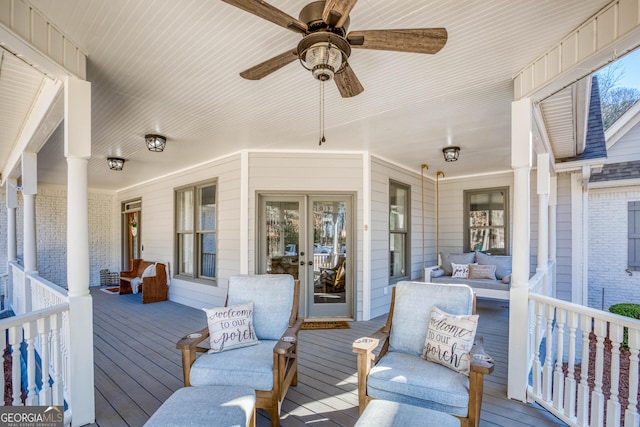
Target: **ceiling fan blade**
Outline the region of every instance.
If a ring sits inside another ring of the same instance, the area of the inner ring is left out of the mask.
[[[250,80],[259,80],[278,70],[288,64],[290,64],[298,58],[298,55],[295,50],[289,50],[281,54],[258,64],[240,73],[240,77]]]
[[[357,0],[326,0],[325,7],[322,16],[323,20],[330,26],[338,28],[343,26]]]
[[[307,24],[289,15],[264,1],[258,0],[221,0],[227,3],[278,25],[298,33],[306,34],[307,30]]]
[[[240,76],[249,80],[259,80],[298,59],[296,50],[290,50],[277,56],[267,60],[244,71],[240,73]]]
[[[448,36],[446,28],[429,28],[425,29],[405,29],[375,30],[355,31],[351,32],[347,35],[347,39],[353,48],[357,48],[386,50],[404,52],[408,52],[430,54],[434,54],[441,50],[447,41]]]
[[[335,74],[334,78],[337,87],[342,97],[345,98],[356,96],[364,91],[364,89],[353,70],[348,62],[341,73]]]

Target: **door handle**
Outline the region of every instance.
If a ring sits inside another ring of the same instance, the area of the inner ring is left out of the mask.
[[[304,266],[305,264],[305,262],[304,261],[300,261],[300,266]]]
[[[309,261],[308,264],[310,266],[314,265],[313,264],[313,261]]]

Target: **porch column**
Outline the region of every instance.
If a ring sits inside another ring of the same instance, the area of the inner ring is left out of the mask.
[[[537,154],[537,183],[538,205],[538,236],[537,259],[537,270],[544,272],[543,286],[544,294],[550,297],[550,282],[547,269],[548,268],[549,248],[549,224],[548,217],[549,213],[550,163],[549,153]]]
[[[30,287],[29,273],[37,273],[37,257],[36,234],[36,216],[35,197],[37,193],[37,155],[34,153],[24,152],[22,155],[22,186],[24,217],[23,222],[23,260],[25,276],[24,287],[24,308],[26,314],[32,310],[31,286]]]
[[[512,265],[513,269],[510,296],[509,325],[508,389],[508,398],[526,401],[526,395],[528,372],[528,291],[530,252],[530,171],[532,164],[532,106],[530,98],[524,98],[517,101],[512,102],[512,138],[511,149],[512,167],[514,171],[513,238]]]
[[[549,208],[549,259],[554,261],[550,279],[551,281],[551,296],[555,298],[556,296],[556,273],[557,269],[556,262],[557,254],[556,256],[557,246],[557,230],[556,226],[557,216],[557,176],[552,176],[550,179]]]
[[[16,261],[17,257],[17,240],[16,217],[16,213],[18,205],[17,198],[17,180],[13,179],[8,179],[5,186],[6,194],[7,218],[7,253],[8,261]]]
[[[17,179],[7,179],[5,187],[6,193],[7,219],[7,261],[9,262],[17,260],[17,236],[16,213],[18,205],[17,196]],[[5,307],[13,305],[13,277],[12,270],[7,267],[7,279],[5,291]],[[12,308],[16,311],[16,306]]]
[[[64,91],[64,151],[68,167],[67,190],[67,274],[69,307],[70,365],[72,370],[69,387],[71,396],[70,402],[74,425],[85,425],[95,422],[93,331],[92,297],[89,292],[89,255],[87,166],[91,153],[91,83],[72,77],[66,77]]]

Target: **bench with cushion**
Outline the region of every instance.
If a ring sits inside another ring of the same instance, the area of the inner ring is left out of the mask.
[[[166,264],[147,261],[140,259],[134,259],[130,261],[131,270],[120,272],[120,287],[119,294],[128,294],[142,292],[142,302],[143,304],[168,300],[168,291]],[[155,268],[155,274],[153,274]]]
[[[441,265],[425,268],[425,282],[435,283],[464,284],[471,287],[478,297],[497,299],[510,299],[510,292],[512,265],[512,256],[490,255],[480,252],[471,252],[469,253],[440,253]],[[457,277],[452,264],[459,266],[468,266],[467,277]]]

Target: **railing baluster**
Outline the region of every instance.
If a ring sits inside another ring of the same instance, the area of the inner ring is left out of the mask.
[[[544,304],[535,301],[535,308],[536,319],[535,330],[535,340],[533,348],[534,353],[533,372],[533,393],[538,397],[542,396],[542,367],[539,355],[540,351],[540,345],[543,333],[542,323],[544,310]]]
[[[574,312],[568,312],[569,343],[567,371],[567,375],[565,379],[564,402],[564,414],[571,419],[575,421],[576,415],[576,390],[575,371],[576,331],[578,324],[579,315]]]
[[[582,315],[580,321],[582,337],[582,350],[580,379],[580,383],[578,387],[578,398],[577,417],[579,426],[589,426],[589,414],[590,396],[588,383],[589,351],[589,335],[592,328],[592,318],[586,315]]]
[[[591,427],[602,427],[604,424],[604,396],[602,392],[603,380],[604,356],[604,342],[606,334],[607,322],[600,319],[595,319],[594,326],[594,332],[596,335],[596,349],[595,372],[595,386],[592,393],[591,404]]]
[[[22,406],[21,395],[21,374],[20,351],[20,344],[21,344],[23,335],[21,326],[12,326],[9,331],[9,341],[11,346],[12,358],[12,406]]]
[[[609,427],[615,427],[620,425],[621,407],[619,400],[620,359],[620,345],[623,339],[623,332],[624,328],[620,325],[609,323],[609,337],[612,344],[610,374],[610,397],[607,403],[607,408],[606,425]]]
[[[38,398],[35,391],[36,383],[35,378],[36,374],[35,351],[34,339],[36,335],[36,326],[33,321],[24,324],[23,328],[24,332],[24,337],[27,347],[27,395],[25,403],[26,406],[34,406],[38,404]]]
[[[557,308],[556,313],[556,318],[557,342],[556,361],[553,384],[553,406],[561,412],[563,412],[564,384],[563,364],[564,348],[564,326],[566,322],[566,318],[567,314],[566,310]]]
[[[49,342],[50,322],[48,316],[37,320],[37,322],[41,345],[41,351],[40,355],[41,359],[42,385],[39,395],[39,405],[51,405],[51,388],[49,382],[49,372],[50,364],[49,360],[50,354]]]
[[[552,349],[553,337],[553,324],[555,307],[547,303],[545,312],[546,318],[546,347],[545,364],[543,370],[543,394],[542,399],[548,402],[552,402],[552,387],[553,359]]]
[[[625,411],[625,427],[640,427],[640,415],[637,410],[638,400],[638,386],[640,379],[638,370],[640,346],[640,329],[636,329],[628,328],[628,344],[630,351],[629,393],[629,398],[628,405]]]
[[[2,344],[1,353],[3,356],[0,360],[0,363],[2,367],[2,375],[0,375],[0,394],[2,397],[2,401],[0,402],[3,406],[5,403],[5,378],[6,372],[4,360],[4,356],[4,352],[6,348],[8,343],[7,336],[7,329],[1,327],[0,332],[2,335]]]
[[[64,393],[62,379],[62,371],[61,348],[60,331],[62,326],[61,315],[58,313],[51,316],[52,341],[53,353],[53,375],[52,396],[53,404],[60,407],[64,401]]]

